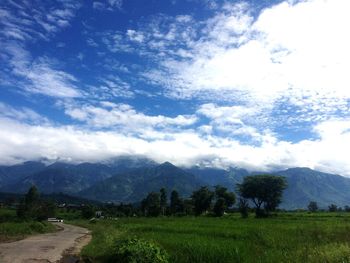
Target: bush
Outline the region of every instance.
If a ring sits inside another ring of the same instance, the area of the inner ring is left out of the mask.
[[[116,262],[125,263],[168,263],[168,255],[165,250],[162,249],[158,246],[150,242],[134,238],[132,239],[126,239],[117,241],[115,249],[115,256]]]

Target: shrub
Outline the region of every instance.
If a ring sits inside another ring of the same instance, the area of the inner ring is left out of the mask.
[[[92,224],[96,224],[97,222],[96,218],[93,218],[89,220],[89,223]]]
[[[168,263],[168,255],[165,250],[162,249],[158,246],[150,242],[133,238],[129,239],[118,240],[115,249],[115,258],[116,262],[125,263]]]

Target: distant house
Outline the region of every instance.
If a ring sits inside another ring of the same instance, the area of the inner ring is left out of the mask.
[[[65,208],[66,206],[66,204],[64,203],[60,204],[59,203],[57,207],[60,208]]]
[[[102,211],[96,211],[95,213],[95,217],[98,218],[102,217],[103,213]]]

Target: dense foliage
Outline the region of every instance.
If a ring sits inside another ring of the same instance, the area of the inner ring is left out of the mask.
[[[168,256],[166,252],[161,248],[155,244],[151,242],[134,238],[129,239],[124,239],[116,241],[115,249],[115,253],[114,257],[116,262],[125,263],[168,263]]]
[[[34,185],[28,191],[28,192],[22,200],[17,209],[17,216],[22,219],[29,220],[36,220],[40,221],[45,220],[49,217],[54,217],[56,212],[56,206],[54,202],[48,201],[41,198],[37,189]]]
[[[267,216],[270,211],[274,211],[281,202],[283,190],[288,186],[284,177],[269,175],[257,175],[255,176],[246,176],[241,184],[237,184],[238,190],[242,198],[250,199],[254,203],[255,207],[256,216],[258,217]]]
[[[311,212],[316,212],[318,210],[318,206],[317,202],[313,201],[310,201],[309,205],[308,206],[308,210]]]

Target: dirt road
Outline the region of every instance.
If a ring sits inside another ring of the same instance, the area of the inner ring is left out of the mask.
[[[19,241],[0,244],[0,263],[50,263],[59,262],[64,254],[75,254],[79,253],[80,249],[90,241],[91,237],[87,229],[61,223],[57,223],[58,226],[63,228],[63,230],[57,232],[33,236]]]

